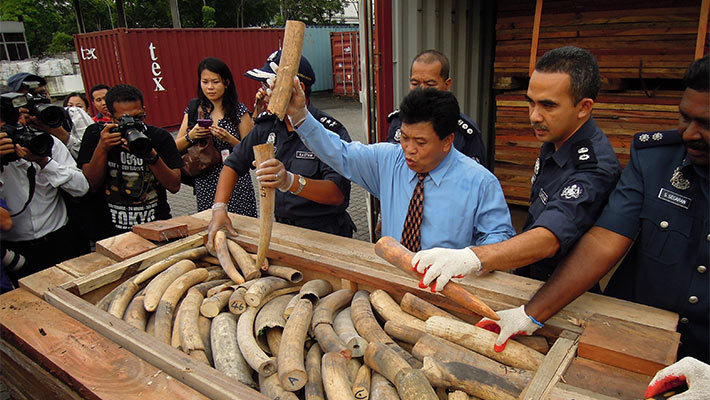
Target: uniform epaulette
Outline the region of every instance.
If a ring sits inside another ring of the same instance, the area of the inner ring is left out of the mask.
[[[277,118],[278,117],[274,114],[270,113],[266,111],[262,111],[254,120],[255,123],[272,120]]]
[[[458,129],[464,134],[468,136],[472,136],[476,134],[477,130],[476,126],[462,118],[459,118],[457,124],[457,129]]]
[[[675,130],[670,130],[668,131],[664,131],[646,132],[638,133],[634,136],[633,143],[636,148],[643,148],[667,145],[677,144],[682,142],[682,136]]]
[[[598,161],[595,154],[592,144],[591,140],[587,139],[578,141],[571,146],[571,157],[576,169],[585,169],[594,168]]]
[[[391,122],[393,118],[394,118],[399,115],[399,110],[397,109],[395,110],[389,114],[388,113],[387,120],[389,122]]]
[[[342,127],[342,124],[338,121],[331,117],[324,115],[318,118],[319,122],[328,129],[332,131],[336,131]]]

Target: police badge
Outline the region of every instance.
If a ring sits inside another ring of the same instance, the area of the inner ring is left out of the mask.
[[[394,140],[398,142],[399,142],[401,137],[401,133],[402,133],[400,128],[397,128],[397,129],[394,136]]]
[[[690,188],[690,184],[689,180],[685,178],[682,172],[679,167],[676,167],[670,180],[671,185],[675,188],[681,190],[686,190]]]
[[[583,191],[581,186],[576,185],[578,184],[573,184],[573,185],[565,187],[562,191],[560,196],[568,200],[575,198],[573,199],[575,199],[579,198]]]

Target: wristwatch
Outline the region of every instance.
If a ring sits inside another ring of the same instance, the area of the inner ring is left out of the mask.
[[[298,180],[299,186],[297,190],[291,193],[294,195],[297,195],[303,190],[307,183],[306,178],[301,175],[299,175],[299,179]]]
[[[195,143],[193,139],[189,137],[189,132],[190,131],[186,132],[185,138],[188,144],[190,145],[194,145]]]

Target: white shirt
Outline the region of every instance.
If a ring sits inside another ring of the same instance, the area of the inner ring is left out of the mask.
[[[94,124],[94,122],[90,115],[82,109],[78,107],[66,107],[73,124],[72,131],[70,132],[70,136],[66,144],[72,157],[77,158],[85,130],[89,125]]]
[[[32,200],[24,211],[19,215],[12,217],[14,227],[9,231],[2,234],[3,240],[14,241],[22,241],[40,238],[64,226],[68,220],[65,204],[58,188],[65,190],[69,194],[76,197],[85,195],[89,188],[88,182],[63,143],[52,135],[54,142],[51,159],[44,168],[40,168],[39,164],[22,159],[9,163],[0,173],[0,196],[6,201],[11,215],[20,211],[27,201],[29,194],[29,181],[27,175],[27,170],[32,163],[36,171],[35,180],[35,191]]]

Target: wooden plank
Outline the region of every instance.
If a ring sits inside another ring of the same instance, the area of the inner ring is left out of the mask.
[[[545,398],[551,391],[574,358],[578,343],[579,336],[564,330],[561,336],[557,339],[548,353],[532,379],[518,398],[528,400],[536,400]]]
[[[209,225],[209,221],[205,221],[204,219],[196,218],[192,216],[188,215],[183,216],[175,217],[169,220],[174,221],[180,223],[186,224],[188,231],[188,235],[192,235],[196,233],[200,232],[206,229]]]
[[[25,290],[19,289],[0,296],[3,305],[0,309],[0,334],[2,338],[45,369],[50,371],[82,398],[97,399],[122,399],[131,398],[154,399],[205,399],[200,394],[130,353],[119,345],[111,341],[73,319]],[[66,398],[61,396],[44,398]]]
[[[532,32],[532,37],[530,54],[529,71],[529,76],[531,76],[535,68],[536,61],[539,41],[540,26],[541,16],[542,12],[543,0],[536,0],[536,6],[535,10],[533,27]]]
[[[0,377],[10,393],[12,399],[63,399],[78,400],[83,399],[76,392],[10,344],[4,340],[0,339],[0,372]]]
[[[705,48],[705,43],[707,35],[708,29],[708,21],[710,9],[710,0],[702,0],[701,9],[698,24],[696,44],[695,48],[694,59],[698,59],[703,57]]]
[[[75,277],[81,277],[115,263],[115,260],[96,252],[92,252],[72,259],[61,262],[56,266],[60,269]]]
[[[125,233],[112,237],[101,240],[96,243],[96,251],[117,261],[122,261],[135,256],[149,250],[156,248],[158,246],[153,243],[132,232],[125,232]]]
[[[644,398],[644,394],[651,377],[608,365],[599,362],[578,357],[576,357],[572,362],[563,376],[565,382],[573,386],[593,390],[611,397],[622,400],[634,400]]]
[[[159,242],[163,242],[178,238],[182,238],[188,236],[188,225],[177,221],[170,220],[158,220],[147,223],[134,225],[132,228],[132,232],[146,239]]]
[[[680,333],[649,327],[644,327],[614,318],[607,317],[595,314],[590,319],[580,339],[579,348],[579,356],[646,375],[652,376],[659,370],[675,362],[676,355],[680,340]]]
[[[211,399],[216,400],[224,399],[267,400],[267,397],[242,384],[218,371],[190,357],[168,344],[156,341],[154,337],[99,309],[61,288],[55,288],[45,293],[45,298],[48,302],[101,334],[147,362],[164,371],[176,379]],[[171,397],[163,394],[162,399]]]
[[[19,287],[30,292],[39,297],[43,295],[45,291],[53,287],[59,286],[73,281],[75,277],[56,267],[51,267],[26,277],[19,280]]]

